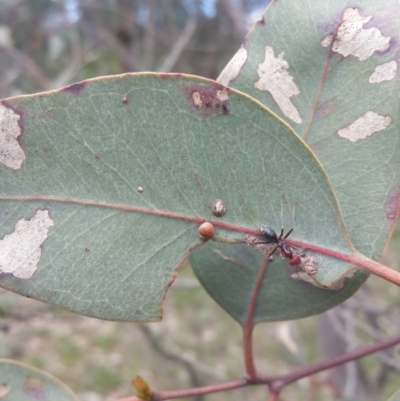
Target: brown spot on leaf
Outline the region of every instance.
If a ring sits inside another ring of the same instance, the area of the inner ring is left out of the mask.
[[[74,95],[80,95],[83,91],[84,90],[86,85],[86,81],[81,81],[83,82],[76,83],[63,88],[63,91],[66,92],[70,93]]]
[[[386,217],[389,221],[393,222],[397,221],[400,205],[400,188],[397,188],[395,192],[389,195],[385,204],[385,207]]]
[[[193,84],[194,85],[185,85],[183,88],[186,94],[186,98],[193,108],[198,111],[206,118],[207,118],[213,115],[221,114],[227,114],[229,111],[229,89],[219,84],[215,83],[213,87]],[[222,107],[222,111],[218,110]]]
[[[319,106],[316,111],[316,117],[324,118],[325,117],[331,114],[337,107],[337,105],[336,104],[329,101],[326,101]]]
[[[26,395],[34,400],[44,400],[43,396],[44,382],[41,378],[32,376],[28,376],[25,380],[23,387]]]
[[[182,75],[183,74],[175,73],[158,73],[157,76],[163,80],[165,80],[176,77],[181,77]]]

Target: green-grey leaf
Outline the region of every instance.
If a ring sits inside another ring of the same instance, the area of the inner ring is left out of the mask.
[[[283,0],[278,2],[271,2],[261,21],[254,26],[242,47],[221,75],[219,81],[247,93],[260,101],[288,122],[313,150],[323,165],[335,189],[352,242],[357,250],[369,257],[376,259],[381,255],[395,224],[399,206],[400,183],[400,144],[399,137],[400,121],[399,106],[400,76],[398,72],[398,45],[400,37],[400,0],[381,1],[371,0],[316,2],[299,2],[295,0]]]
[[[47,373],[19,362],[5,359],[0,359],[0,399],[3,401],[20,401],[43,400],[72,401],[78,401],[78,399],[64,384],[54,377]]]
[[[339,290],[321,289],[312,284],[314,280],[304,281],[304,275],[301,269],[288,266],[284,259],[278,256],[268,263],[257,298],[252,320],[254,324],[263,321],[287,320],[304,317],[323,312],[342,302],[354,293],[365,279],[365,275],[361,271],[351,280],[346,280],[345,285]],[[253,291],[257,276],[263,260],[262,254],[246,245],[231,245],[213,242],[209,242],[203,248],[192,251],[190,261],[199,280],[211,297],[237,321],[243,326],[246,320],[251,296]]]
[[[350,254],[353,254],[329,180],[312,153],[287,125],[257,102],[245,95],[205,79],[175,75],[129,74],[79,83],[59,91],[5,100],[0,106],[3,131],[10,134],[0,167],[1,264],[0,285],[24,295],[42,300],[82,314],[108,319],[148,321],[161,319],[163,298],[174,277],[174,270],[179,267],[192,248],[202,243],[197,232],[198,225],[204,219],[232,225],[239,229],[257,230],[263,222],[279,229],[281,197],[285,204],[285,226],[291,226],[291,208],[296,203],[296,228],[291,238]],[[327,287],[349,273],[347,263],[333,260],[322,264],[314,279]],[[227,213],[221,218],[214,217],[209,208],[215,199],[221,199],[227,204]],[[215,238],[231,240],[244,237],[237,232],[217,227]]]

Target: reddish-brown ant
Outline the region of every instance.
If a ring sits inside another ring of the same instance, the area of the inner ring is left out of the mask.
[[[279,236],[276,233],[269,225],[262,225],[260,229],[263,239],[260,241],[253,241],[249,242],[250,246],[265,244],[277,244],[270,253],[270,257],[279,247],[281,253],[287,260],[291,266],[299,267],[310,276],[317,274],[319,262],[311,255],[309,253],[288,244],[286,240],[293,231],[294,229],[294,217],[295,207],[293,208],[292,223],[292,227],[284,236],[283,219],[283,201],[281,201],[281,221],[282,227]]]
[[[294,227],[294,217],[295,207],[293,207],[292,224],[292,228],[284,236],[283,219],[283,203],[281,200],[281,223],[282,227],[279,237],[276,233],[270,226],[266,225],[261,225],[260,230],[263,236],[263,240],[256,244],[275,244],[277,245],[273,252],[278,248],[280,248],[281,252],[286,258],[291,266],[295,266],[299,265],[302,261],[301,256],[295,249],[289,245],[285,241],[293,231]]]

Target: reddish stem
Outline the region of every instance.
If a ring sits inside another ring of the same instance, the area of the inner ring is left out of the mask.
[[[354,254],[346,254],[329,249],[310,244],[306,244],[301,242],[287,239],[286,241],[291,245],[305,249],[311,250],[317,253],[323,254],[329,256],[348,262],[356,266],[362,267],[369,272],[399,286],[400,286],[400,272],[394,270],[389,268],[358,253]]]
[[[201,387],[182,390],[172,391],[158,392],[154,392],[154,396],[152,401],[164,401],[162,400],[181,398],[192,396],[207,394],[236,389],[249,385],[246,380],[237,380],[235,381],[227,382],[219,384]]]
[[[212,393],[230,390],[257,384],[264,384],[268,385],[272,394],[278,395],[284,386],[297,380],[343,364],[385,349],[400,343],[400,335],[391,339],[347,353],[343,355],[336,357],[311,365],[300,368],[286,374],[271,376],[258,376],[251,380],[243,379],[214,385],[167,392],[154,392],[153,401],[161,401],[165,400]],[[137,401],[137,396],[130,397],[117,400],[118,401]]]
[[[48,196],[0,196],[0,200],[31,201],[55,202],[76,204],[84,206],[90,206],[108,208],[123,211],[141,213],[182,220],[199,224],[209,221],[216,227],[239,232],[249,235],[260,236],[261,234],[259,230],[254,230],[216,220],[207,220],[203,218],[188,216],[177,213],[164,211],[155,209],[148,209],[140,207],[87,200],[74,198],[60,198]],[[310,244],[306,244],[301,242],[292,240],[288,238],[286,242],[291,245],[311,250],[315,252],[346,261],[356,266],[362,267],[369,272],[397,285],[400,286],[400,273],[376,262],[357,253],[353,254],[346,254]]]
[[[265,383],[270,384],[272,388],[279,391],[286,385],[297,380],[346,363],[385,349],[400,343],[400,335],[396,336],[396,337],[368,346],[355,350],[339,356],[294,370],[287,374],[271,376],[259,376],[259,383]]]
[[[253,343],[253,338],[252,334],[254,325],[253,322],[254,312],[259,291],[267,265],[270,254],[264,257],[255,282],[254,287],[252,291],[246,318],[245,323],[243,327],[243,348],[245,368],[247,379],[251,381],[257,377],[257,373],[254,361],[253,351],[252,347]]]

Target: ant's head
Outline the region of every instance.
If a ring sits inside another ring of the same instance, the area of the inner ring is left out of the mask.
[[[265,243],[277,243],[278,241],[277,235],[275,231],[270,227],[267,225],[262,225],[260,228],[260,230],[265,239]]]

